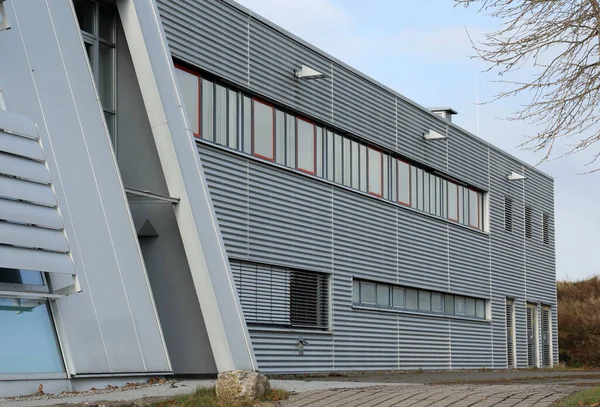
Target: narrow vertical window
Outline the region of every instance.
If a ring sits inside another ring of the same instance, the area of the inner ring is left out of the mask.
[[[423,207],[422,209],[426,212],[430,212],[430,174],[424,171],[423,172],[423,189],[422,187],[423,193]]]
[[[359,304],[360,302],[360,281],[355,279],[353,279],[353,288],[352,286],[353,292],[353,304]]]
[[[382,190],[383,198],[390,199],[390,164],[391,158],[386,154],[381,155],[383,159],[382,174]]]
[[[543,231],[543,243],[545,244],[549,244],[550,242],[550,215],[547,213],[543,213],[542,217]]]
[[[227,89],[220,85],[215,85],[215,142],[222,145],[227,146]]]
[[[252,102],[249,97],[243,96],[242,99],[242,110],[241,123],[243,143],[243,151],[248,154],[252,154]]]
[[[285,113],[276,109],[275,116],[275,144],[276,148],[275,161],[279,164],[286,165],[286,148],[285,131],[286,127],[285,118]]]
[[[351,187],[351,141],[347,138],[343,137],[343,151],[342,155],[343,165],[343,185]]]
[[[368,171],[367,170],[367,146],[360,144],[360,156],[359,160],[360,172],[360,190],[366,192],[367,192],[368,188],[367,183],[368,176],[367,175]]]
[[[331,181],[334,181],[334,167],[335,159],[334,138],[334,134],[330,131],[326,131],[326,163],[327,173],[326,178]]]
[[[274,161],[274,107],[256,99],[253,99],[253,155],[270,161]]]
[[[413,166],[410,166],[410,206],[414,208],[417,208],[417,168]]]
[[[343,184],[343,159],[342,140],[342,136],[335,134],[334,137],[334,180],[336,183]]]
[[[416,189],[416,197],[417,209],[422,210],[420,211],[424,210],[424,193],[423,195],[424,187],[424,171],[421,169],[417,168],[416,171],[417,176]]]
[[[297,145],[296,149],[297,153],[297,169],[303,172],[314,175],[316,174],[316,128],[313,123],[297,117]]]
[[[400,308],[404,308],[405,306],[405,288],[395,287],[393,289],[393,307]]]
[[[286,166],[292,168],[296,168],[296,120],[295,116],[289,114],[285,114],[286,125],[285,129],[286,149]]]
[[[201,126],[201,137],[206,140],[210,141],[214,141],[214,84],[211,82],[203,79],[201,88],[202,92],[201,109],[202,109]]]
[[[317,165],[316,174],[319,177],[324,177],[324,162],[323,164],[324,156],[324,151],[323,146],[324,144],[323,139],[324,129],[320,127],[316,127],[316,161]]]
[[[198,76],[194,74],[177,67],[175,70],[184,107],[191,129],[195,137],[200,137],[199,130],[199,111],[200,87],[199,89],[200,80]]]
[[[480,204],[479,193],[473,189],[469,189],[469,226],[475,228],[480,229],[480,221],[479,223],[480,211],[479,206]]]
[[[383,185],[382,184],[382,152],[368,147],[368,192],[373,195],[381,197]]]
[[[533,234],[532,229],[532,209],[530,206],[526,206],[525,209],[525,234],[526,238],[531,239]]]
[[[238,119],[239,115],[238,110],[238,93],[232,90],[228,90],[228,143],[228,147],[238,150]]]
[[[352,181],[352,188],[359,189],[360,180],[359,177],[359,172],[360,168],[359,163],[359,145],[356,141],[352,141],[351,154],[352,160],[351,158]]]
[[[448,181],[447,184],[447,191],[448,213],[448,218],[453,221],[458,222],[458,187],[455,183]]]
[[[506,231],[511,232],[513,231],[513,202],[512,198],[506,197],[505,196],[504,205],[504,226]]]

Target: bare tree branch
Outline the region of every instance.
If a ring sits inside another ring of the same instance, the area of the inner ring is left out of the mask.
[[[528,139],[522,146],[535,151],[546,151],[542,161],[550,160],[556,140],[560,138],[578,139],[575,143],[568,144],[569,150],[558,158],[581,152],[593,146],[600,138],[600,0],[455,0],[457,5],[478,6],[481,13],[486,13],[502,21],[500,28],[496,31],[486,34],[481,42],[477,43],[469,36],[477,57],[488,65],[486,71],[497,73],[508,88],[495,96],[494,101],[523,94],[529,96],[529,102],[508,118],[511,120],[525,120],[539,125],[542,130]],[[526,67],[534,72],[530,79],[522,81],[503,79]],[[594,153],[587,165],[592,173],[596,171],[600,153]]]

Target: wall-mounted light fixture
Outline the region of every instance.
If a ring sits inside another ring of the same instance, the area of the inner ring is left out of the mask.
[[[307,66],[303,65],[300,70],[295,70],[294,73],[294,77],[297,79],[308,80],[325,78],[326,76],[325,74]]]
[[[515,172],[510,173],[512,174],[507,175],[507,179],[510,181],[519,180],[523,180],[527,178],[523,175],[519,174]]]
[[[444,139],[447,137],[446,136],[436,131],[430,129],[429,131],[425,133],[423,137],[424,137],[425,140],[431,140]]]
[[[0,31],[5,30],[7,30],[11,28],[7,18],[4,3],[5,0],[0,0]]]

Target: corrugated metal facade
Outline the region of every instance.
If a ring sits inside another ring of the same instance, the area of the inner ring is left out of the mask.
[[[477,231],[277,165],[204,143],[198,145],[228,254],[231,258],[331,273],[331,331],[249,327],[260,369],[269,372],[438,368],[506,368],[505,298],[515,298],[517,359],[519,368],[527,365],[525,313],[527,301],[552,306],[554,344],[556,340],[554,253],[553,181],[437,116],[350,69],[343,64],[225,0],[157,0],[173,57],[287,108],[374,145],[406,157],[489,192],[489,233]],[[490,320],[474,320],[352,307],[352,281],[354,277],[490,299]],[[304,64],[329,74],[324,80],[303,82],[293,80],[293,70]],[[504,230],[504,196],[513,198],[513,232]],[[525,239],[524,204],[532,206],[534,213],[533,240]],[[542,242],[542,214],[550,214],[550,244]],[[448,135],[446,140],[424,142],[423,133],[430,129]],[[508,181],[506,175],[514,171],[527,175],[527,181]],[[309,342],[300,356],[297,347],[299,337]],[[554,362],[559,358],[555,344]]]

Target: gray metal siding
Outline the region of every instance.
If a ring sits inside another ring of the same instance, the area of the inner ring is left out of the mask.
[[[489,235],[441,220],[285,169],[202,144],[200,150],[229,256],[332,272],[332,340],[326,339],[327,333],[315,333],[318,350],[299,358],[294,342],[302,333],[250,330],[260,368],[266,371],[314,370],[328,370],[330,357],[335,370],[437,367],[506,367],[505,297],[515,298],[518,363],[521,368],[526,362],[525,301],[546,301],[555,307],[552,297],[554,278],[553,251],[539,252],[537,245],[526,249],[524,239],[524,208],[530,188],[533,211],[550,210],[547,200],[534,199],[536,188],[551,191],[552,180],[535,170],[530,182],[506,180],[511,171],[523,172],[523,164],[454,125],[368,79],[326,55],[227,2],[217,0],[158,2],[173,56],[307,116],[443,172],[489,193],[490,229]],[[490,298],[491,322],[479,322],[351,308],[351,276]],[[326,73],[328,78],[317,81],[294,82],[293,70],[303,63]],[[504,231],[504,195],[513,197],[513,233]],[[218,46],[224,36],[237,36],[239,46],[226,52]],[[424,141],[423,134],[431,129],[448,136],[446,140]],[[532,259],[531,274],[542,275],[543,283],[530,281],[526,267],[527,255]],[[191,7],[199,18],[183,16]],[[222,70],[216,60],[222,57],[228,68]],[[193,41],[187,31],[198,35]],[[235,28],[225,21],[235,21]]]

